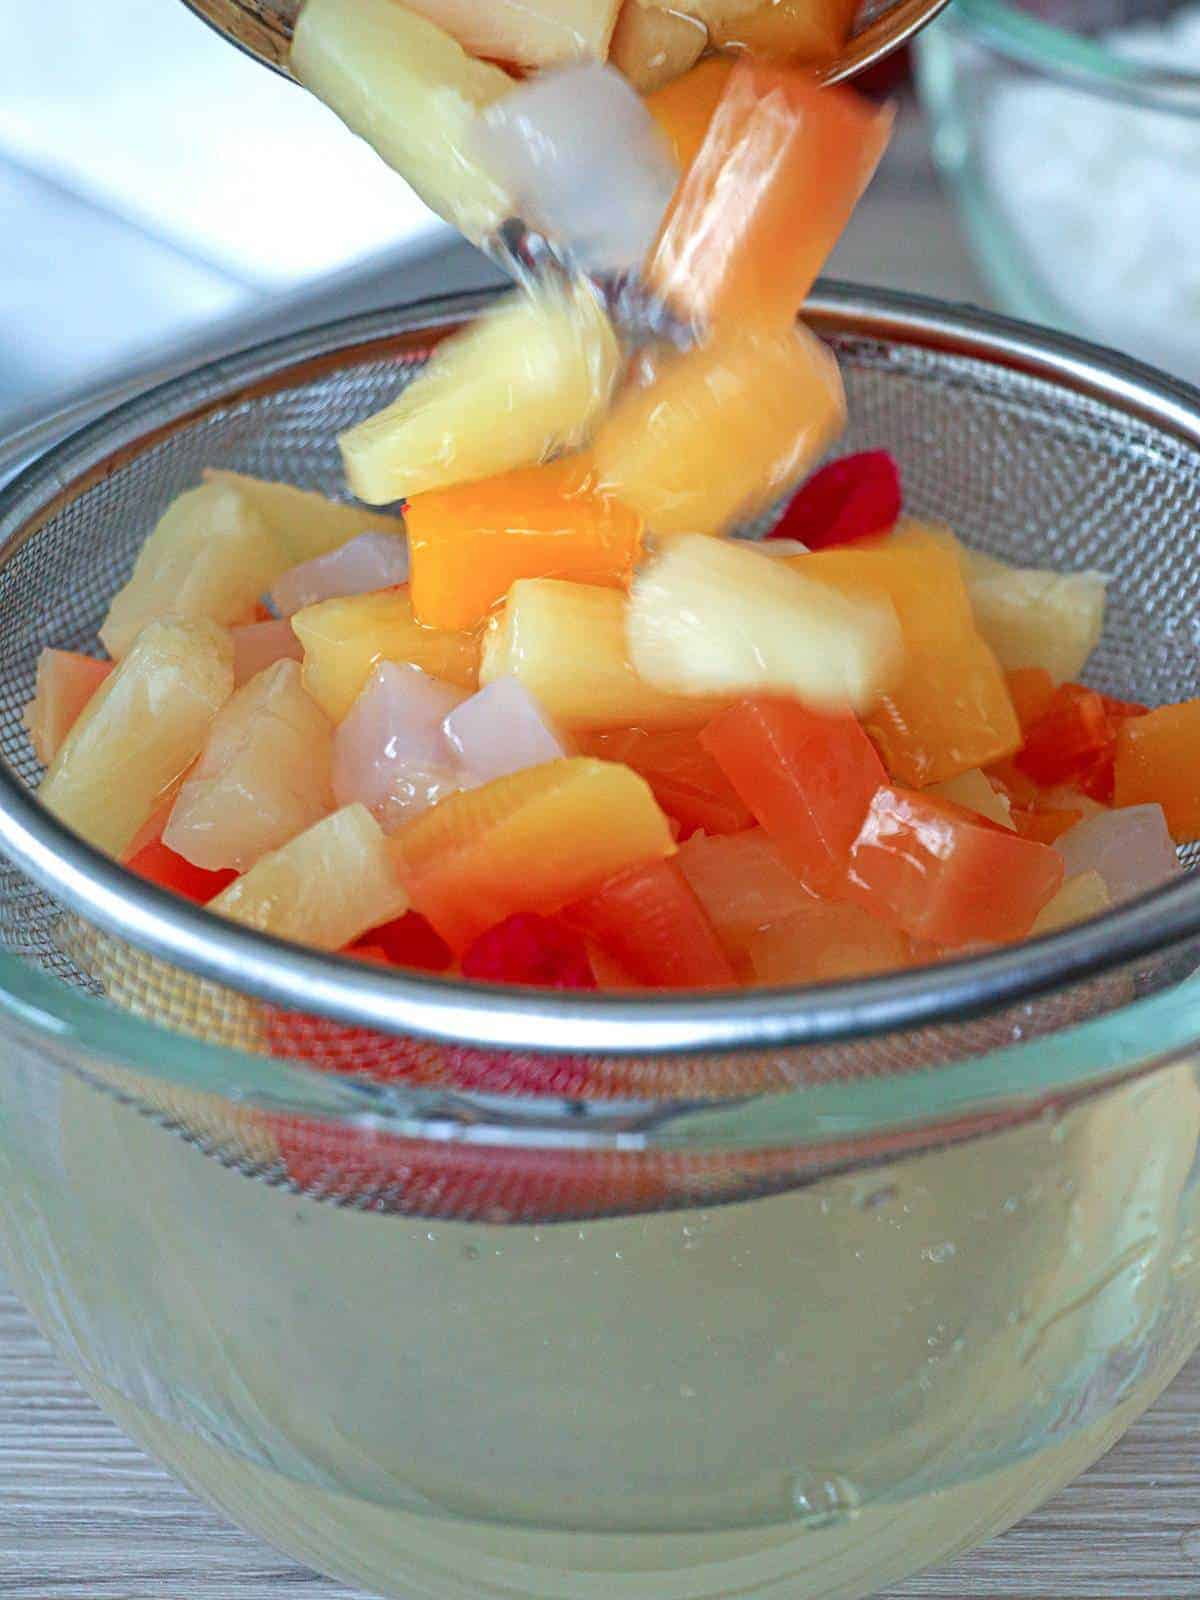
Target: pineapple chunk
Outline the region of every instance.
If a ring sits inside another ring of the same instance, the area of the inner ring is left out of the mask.
[[[230,868],[242,872],[334,809],[331,775],[333,729],[326,715],[302,688],[300,666],[293,660],[283,660],[264,670],[238,691],[216,715],[200,760],[182,786],[162,836],[165,844],[195,865],[211,870]]]
[[[536,463],[560,450],[581,444],[605,409],[620,371],[620,346],[606,314],[586,285],[567,291],[552,289],[510,300],[438,346],[424,371],[384,410],[339,437],[348,483],[359,497],[371,503],[383,503]]]
[[[307,0],[296,26],[290,61],[295,75],[409,182],[422,200],[476,243],[495,230],[510,212],[506,196],[470,153],[472,129],[477,112],[512,89],[512,81],[501,68],[470,56],[458,42],[425,17],[392,0]]]
[[[626,640],[627,599],[619,591],[553,579],[523,579],[512,584],[504,610],[490,620],[484,641],[479,683],[486,684],[508,676],[517,680],[554,721],[575,732],[633,725],[648,730],[702,726],[728,702],[686,698],[662,693],[639,678],[629,658]]]
[[[322,495],[286,484],[259,479],[226,469],[207,468],[202,475],[206,483],[222,484],[239,491],[245,501],[257,511],[286,552],[289,567],[328,554],[366,531],[404,536],[402,518],[331,500]]]
[[[147,624],[126,656],[93,696],[58,751],[38,794],[45,807],[90,843],[120,859],[167,793],[200,752],[214,716],[233,692],[233,645],[227,632],[209,621],[166,619]]]
[[[904,657],[895,609],[883,594],[850,597],[782,563],[764,561],[755,550],[735,542],[695,535],[673,541],[635,577],[628,613],[629,658],[644,681],[664,692],[693,695],[791,694],[819,709],[867,710],[896,677]]]
[[[347,714],[377,662],[386,660],[416,665],[429,675],[472,690],[478,685],[479,644],[472,635],[422,626],[415,621],[408,589],[401,588],[325,601],[296,612],[290,622],[304,649],[303,687],[335,724]]]
[[[408,0],[409,7],[449,33],[472,55],[489,60],[511,62],[522,67],[540,68],[587,59],[603,59],[607,53],[620,0]]]
[[[46,766],[50,765],[70,730],[97,689],[112,670],[112,663],[98,660],[68,651],[46,648],[38,658],[34,698],[25,709],[23,721],[38,759]]]
[[[1006,670],[1028,667],[1044,667],[1057,682],[1077,679],[1100,638],[1104,620],[1106,577],[1094,571],[1066,572],[1012,566],[988,555],[959,546],[964,576],[978,629]]]
[[[994,789],[981,768],[972,768],[944,781],[929,786],[929,792],[947,799],[990,820],[1007,829],[1015,831],[1010,802],[1006,796]]]
[[[113,599],[99,637],[115,660],[127,653],[145,624],[159,617],[204,618],[227,627],[252,620],[258,598],[288,565],[288,557],[260,514],[231,485],[213,482],[181,494],[171,503],[139,553],[131,578]]]
[[[209,903],[209,909],[231,920],[272,935],[326,950],[341,950],[369,931],[405,913],[410,900],[398,875],[381,828],[364,806],[355,802],[320,821],[260,861]]]
[[[708,34],[703,22],[678,10],[663,10],[641,0],[624,0],[612,39],[609,59],[641,93],[651,93],[679,77],[697,62],[707,46]]]
[[[1105,880],[1097,870],[1090,869],[1067,879],[1057,893],[1038,915],[1030,931],[1030,937],[1052,933],[1070,925],[1098,915],[1111,908],[1112,900]]]

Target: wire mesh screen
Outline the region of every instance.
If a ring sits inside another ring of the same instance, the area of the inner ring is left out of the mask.
[[[845,373],[851,422],[837,452],[886,447],[900,462],[908,511],[946,522],[979,548],[1023,563],[1106,571],[1112,579],[1106,632],[1087,676],[1102,689],[1153,703],[1200,694],[1200,561],[1200,456],[1184,443],[1114,408],[977,359],[860,337],[836,340]],[[53,974],[137,1015],[214,1043],[310,1064],[372,1083],[452,1089],[461,1095],[541,1096],[582,1105],[628,1098],[701,1100],[791,1089],[807,1084],[934,1069],[1110,1011],[1142,993],[1177,982],[1200,962],[1200,951],[1177,950],[992,1015],[828,1047],[709,1055],[612,1057],[530,1054],[434,1044],[274,1008],[153,957],[63,908],[13,868],[0,868],[0,945]],[[29,786],[41,777],[20,718],[33,689],[37,655],[47,645],[91,651],[110,597],[128,575],[141,544],[172,497],[199,482],[204,467],[223,467],[344,497],[335,435],[390,400],[421,363],[410,355],[366,359],[251,399],[220,405],[155,437],[77,493],[69,490],[39,525],[1,530],[8,540],[0,564],[0,752]],[[288,1181],[351,1203],[487,1215],[491,1204],[463,1198],[480,1190],[477,1166],[462,1159],[439,1186],[434,1165],[395,1180],[396,1151],[381,1134],[351,1159],[324,1134],[292,1128]],[[709,1200],[729,1179],[741,1190],[790,1181],[798,1167],[771,1157],[770,1169],[752,1173],[749,1158],[688,1188],[675,1173],[663,1192],[681,1203],[699,1191]],[[193,1127],[190,1134],[228,1160],[241,1152],[260,1174],[274,1141],[233,1114],[219,1137]],[[550,1213],[596,1211],[596,1185],[585,1185],[586,1205],[556,1167],[544,1181],[560,1187]],[[143,1083],[140,1099],[173,1125],[189,1128],[177,1093]],[[642,1169],[613,1188],[601,1210],[641,1202]],[[500,1204],[507,1215],[548,1214],[535,1184],[529,1205]]]

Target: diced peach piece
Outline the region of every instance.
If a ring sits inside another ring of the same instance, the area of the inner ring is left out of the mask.
[[[1105,881],[1098,871],[1090,869],[1067,879],[1057,893],[1040,911],[1030,931],[1031,937],[1047,934],[1098,915],[1111,908],[1112,900]]]
[[[1114,779],[1114,805],[1121,807],[1150,803],[1161,804],[1172,836],[1178,843],[1200,838],[1200,699],[1193,699],[1123,721],[1117,734]]]
[[[1013,808],[1011,813],[1015,830],[1023,837],[1050,846],[1083,819],[1084,813],[1081,809],[1044,807],[1035,809]]]
[[[240,688],[263,670],[281,660],[302,661],[304,651],[287,617],[237,626],[230,630],[234,648],[235,683]]]
[[[708,40],[707,28],[700,21],[679,11],[659,9],[640,0],[623,0],[611,41],[609,59],[640,92],[649,94],[676,80],[693,67],[705,50]]]
[[[695,730],[648,731],[640,728],[628,728],[591,735],[583,753],[627,765],[647,779],[661,808],[689,834],[701,830],[707,834],[730,834],[751,828],[754,818],[714,759],[702,746]]]
[[[1015,827],[1010,800],[990,783],[985,774],[980,769],[971,769],[941,783],[931,785],[928,793],[946,799],[1011,831]]]
[[[919,939],[947,947],[1012,940],[1027,935],[1038,913],[1060,889],[1064,874],[1062,857],[1053,849],[984,822],[948,802],[892,785],[877,790],[851,851],[847,895],[875,915]]]
[[[647,106],[668,142],[680,171],[687,172],[702,147],[714,114],[727,88],[734,64],[726,58],[712,57],[701,61],[683,76],[647,95]]]
[[[749,958],[756,980],[765,986],[785,986],[838,981],[899,969],[911,964],[912,944],[906,935],[855,905],[813,899],[787,918],[760,931],[749,942]]]
[[[1061,572],[1045,569],[1016,567],[978,551],[960,547],[969,595],[978,628],[1005,669],[1043,668],[1057,684],[1078,676],[1102,635],[1107,578],[1095,571]]]
[[[425,627],[416,622],[408,590],[403,588],[327,601],[297,612],[290,621],[304,651],[303,686],[335,724],[344,718],[378,661],[415,664],[431,676],[471,690],[478,685],[479,644],[471,635]]]
[[[760,826],[735,834],[713,837],[697,834],[680,846],[676,861],[703,906],[729,956],[741,973],[749,970],[748,948],[754,934],[768,926],[785,920],[808,904],[812,897],[785,864],[775,844]]]
[[[485,635],[479,678],[482,685],[508,675],[516,679],[560,726],[575,732],[631,726],[651,730],[700,727],[726,702],[664,693],[642,680],[631,663],[626,636],[628,601],[616,590],[549,579],[522,579],[513,584],[503,610],[492,617]]]
[[[170,789],[200,753],[212,720],[233,691],[233,648],[227,632],[209,621],[169,619],[148,623],[120,663],[90,699],[58,751],[38,792],[43,805],[88,842],[120,859]]]
[[[1055,681],[1046,669],[1039,667],[1027,667],[1009,670],[1005,674],[1005,679],[1021,729],[1025,731],[1035,723],[1047,710],[1055,695]]]
[[[25,709],[23,721],[38,759],[46,766],[50,765],[70,730],[97,689],[113,669],[111,662],[97,660],[75,652],[45,648],[38,657],[34,696]]]
[[[470,153],[470,135],[476,113],[509,91],[513,82],[501,68],[474,57],[443,29],[394,0],[306,0],[296,25],[290,63],[296,77],[381,155],[431,208],[476,242],[494,230],[509,213],[507,197]]]
[[[693,988],[734,986],[736,974],[699,899],[674,861],[657,860],[629,868],[603,883],[596,891],[565,909],[565,920],[615,955],[619,963],[640,981],[658,988]]]
[[[752,9],[728,18],[713,28],[713,42],[723,49],[742,49],[762,57],[793,61],[823,62],[836,55],[848,38],[857,10],[857,0],[759,0]]]
[[[958,559],[940,538],[911,523],[874,548],[840,548],[796,558],[788,565],[851,596],[886,595],[895,606],[905,647],[904,670],[864,720],[894,779],[919,788],[1004,759],[1021,745],[1021,732],[1001,668],[975,626]]]
[[[845,422],[845,401],[840,374],[831,350],[799,326],[768,329],[738,321],[705,345],[663,356],[648,384],[628,386],[597,433],[594,448],[598,484],[637,510],[652,533],[719,533],[737,518],[768,504],[808,470]]]
[[[203,481],[233,488],[261,516],[286,553],[289,567],[327,555],[364,533],[372,532],[404,536],[404,524],[400,517],[332,500],[321,494],[283,483],[259,479],[226,469],[205,468]]]
[[[700,150],[681,183],[646,271],[649,284],[703,326],[726,319],[784,325],[792,322],[881,159],[891,133],[892,111],[874,106],[846,89],[821,87],[809,73],[746,58],[734,69]]]
[[[412,497],[406,510],[411,560],[411,592],[415,617],[425,626],[462,631],[480,624],[519,578],[557,578],[581,583],[618,586],[626,584],[640,551],[642,520],[622,503],[594,492],[571,459]]]
[[[261,516],[236,488],[214,481],[180,495],[171,503],[140,551],[130,580],[115,594],[99,634],[104,647],[118,660],[126,653],[145,624],[159,617],[202,618],[226,626],[251,621],[258,598],[287,564],[287,555]]]
[[[620,0],[406,0],[410,8],[453,36],[473,57],[512,63],[520,67],[540,69],[584,59],[603,59],[608,51]]]
[[[341,950],[370,930],[405,913],[410,902],[380,827],[363,805],[352,804],[323,819],[260,860],[209,904],[209,909],[229,919],[265,933],[325,950]]]
[[[326,715],[302,687],[300,665],[287,659],[268,668],[235,693],[215,717],[199,760],[184,782],[163,833],[163,843],[193,864],[211,871],[229,867],[243,872],[334,809],[331,775],[333,729]]]
[[[428,363],[389,406],[343,433],[338,439],[350,488],[364,501],[384,503],[527,466],[584,443],[606,409],[621,366],[620,346],[606,312],[587,284],[565,290],[554,287],[506,301],[437,346]]]
[[[668,824],[645,781],[625,767],[577,756],[529,769],[449,797],[395,835],[392,846],[415,905],[457,953],[477,936],[517,912],[551,913],[597,889],[606,879],[629,867],[667,857],[675,850]]]
[[[809,578],[809,556],[789,563],[766,561],[749,545],[697,535],[676,539],[637,574],[630,599],[628,633],[631,660],[644,681],[665,692],[697,695],[792,694],[816,709],[869,709],[903,671],[900,631],[892,605],[886,597],[850,593]]]

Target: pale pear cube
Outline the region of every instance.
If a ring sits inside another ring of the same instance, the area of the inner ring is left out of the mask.
[[[245,500],[259,513],[286,552],[289,565],[302,563],[327,554],[366,532],[404,536],[403,518],[329,499],[320,493],[219,468],[206,468],[202,476],[206,483],[223,484],[239,491]]]
[[[290,61],[294,74],[402,175],[426,204],[476,242],[491,234],[512,212],[508,199],[470,149],[472,122],[479,111],[511,90],[514,81],[499,67],[473,57],[444,29],[395,0],[307,0],[296,26]]]
[[[381,828],[364,805],[354,803],[325,818],[261,860],[208,904],[208,909],[253,929],[320,949],[342,950],[370,930],[404,914],[410,904]]]
[[[377,591],[406,583],[410,574],[407,541],[392,534],[368,532],[359,535],[336,550],[290,568],[277,579],[270,592],[271,602],[280,616],[290,618],[295,612],[328,599]]]
[[[244,870],[335,809],[331,777],[333,726],[322,710],[303,690],[299,663],[284,659],[262,672],[234,694],[214,719],[201,757],[181,788],[162,836],[166,845],[200,868]]]
[[[679,77],[697,62],[708,45],[708,31],[702,20],[678,10],[664,10],[642,0],[624,0],[613,34],[609,60],[643,94],[651,93]]]
[[[961,547],[963,570],[977,626],[1005,670],[1032,667],[1044,668],[1058,682],[1077,679],[1102,635],[1107,578],[1095,571],[1065,572],[1012,566],[981,552]]]
[[[287,555],[262,517],[237,489],[225,483],[212,482],[182,494],[171,503],[140,551],[131,578],[114,596],[99,637],[114,660],[124,656],[145,624],[159,617],[203,618],[226,627],[251,621],[259,598],[288,564]]]
[[[662,692],[685,695],[791,694],[817,709],[866,711],[894,680],[903,661],[902,636],[893,606],[883,595],[849,597],[778,562],[769,562],[742,543],[699,534],[674,540],[635,576],[628,612],[629,654],[634,668],[644,681]]]
[[[287,617],[248,624],[230,629],[234,647],[235,685],[240,688],[263,670],[281,660],[287,659],[302,661],[304,651]]]
[[[531,68],[543,68],[589,58],[603,59],[607,53],[620,0],[408,0],[410,9],[428,18],[460,42],[472,55]]]
[[[437,347],[425,368],[388,407],[339,437],[348,483],[359,498],[380,504],[529,465],[584,442],[604,412],[620,372],[621,350],[606,312],[585,284],[567,290],[552,288],[510,299]]]
[[[972,768],[948,780],[930,785],[928,791],[976,813],[1011,831],[1015,831],[1010,802],[1005,795],[994,789],[984,773],[978,768]]]
[[[334,795],[339,805],[363,802],[389,833],[461,786],[455,754],[444,731],[444,721],[466,698],[465,690],[433,678],[415,666],[383,661],[377,665],[335,734],[333,768]]]
[[[1037,916],[1030,931],[1030,937],[1045,935],[1101,914],[1112,907],[1112,899],[1105,881],[1098,871],[1090,868],[1066,879],[1060,889]]]
[[[121,859],[136,836],[202,749],[214,717],[233,692],[233,646],[227,631],[206,620],[163,619],[147,624],[126,655],[92,697],[61,746],[41,785],[38,796],[49,811],[91,844]]]

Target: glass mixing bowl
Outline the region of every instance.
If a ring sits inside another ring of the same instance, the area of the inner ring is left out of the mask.
[[[955,195],[973,251],[1000,306],[1032,321],[1093,337],[1195,381],[1200,380],[1200,67],[1200,13],[1191,0],[1020,0],[959,0],[917,43],[917,80],[932,127],[935,156]]]
[[[99,1404],[197,1492],[301,1561],[397,1600],[602,1600],[861,1596],[1001,1530],[1090,1464],[1155,1397],[1200,1340],[1200,881],[1190,875],[1095,922],[1022,946],[911,973],[807,990],[590,1000],[392,975],[240,931],[131,878],[65,833],[32,798],[37,772],[18,721],[43,644],[84,647],[161,507],[210,464],[336,489],[336,430],[392,394],[437,339],[485,303],[474,298],[352,320],[220,361],[122,407],[29,467],[0,497],[0,840],[12,863],[0,872],[0,1232],[19,1292]],[[1094,681],[1149,700],[1200,693],[1193,620],[1200,575],[1200,395],[1074,342],[896,297],[825,287],[807,313],[843,360],[852,420],[846,447],[887,446],[899,457],[912,512],[944,517],[985,548],[1112,573],[1111,614]]]

